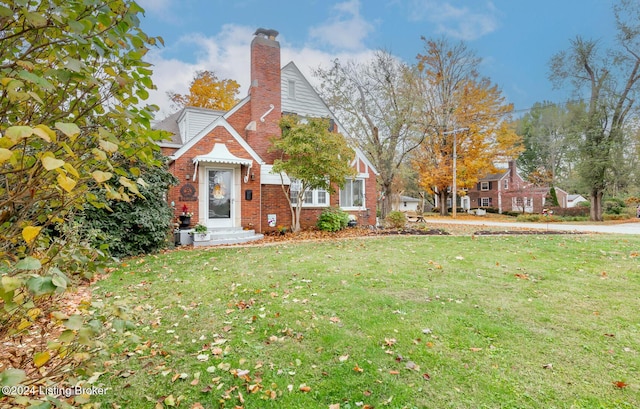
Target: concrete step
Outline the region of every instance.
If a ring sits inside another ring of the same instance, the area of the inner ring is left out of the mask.
[[[262,239],[264,235],[260,234],[256,234],[254,230],[244,230],[241,228],[219,228],[217,229],[209,229],[207,233],[208,235],[208,240],[200,240],[194,233],[194,239],[193,243],[194,247],[236,244],[249,242]]]

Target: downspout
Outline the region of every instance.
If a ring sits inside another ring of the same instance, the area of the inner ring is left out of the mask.
[[[263,205],[262,200],[263,202],[262,191],[262,184],[260,179],[260,185],[259,183],[260,189],[259,187],[260,197],[259,216],[259,233],[261,233],[263,232],[262,227],[262,213]]]

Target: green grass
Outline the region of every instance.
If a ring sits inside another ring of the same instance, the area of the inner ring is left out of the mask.
[[[109,305],[128,297],[133,330],[124,335],[114,331],[104,340],[106,369],[97,382],[114,389],[99,398],[104,407],[144,408],[176,405],[190,409],[196,402],[207,408],[325,408],[339,403],[341,408],[375,407],[414,408],[640,408],[640,244],[640,238],[598,235],[495,237],[394,237],[256,247],[176,251],[124,262],[94,289],[94,298],[101,298]]]

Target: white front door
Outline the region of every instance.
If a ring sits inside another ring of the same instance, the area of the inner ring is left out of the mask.
[[[206,219],[207,227],[215,228],[220,227],[231,227],[234,225],[235,213],[235,208],[234,169],[223,169],[207,168],[206,173],[207,196],[206,201]]]

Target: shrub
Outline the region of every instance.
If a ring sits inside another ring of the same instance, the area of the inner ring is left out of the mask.
[[[623,200],[615,198],[611,198],[604,201],[603,209],[603,213],[619,215],[624,213],[626,209],[626,205]]]
[[[554,207],[550,207],[549,210],[552,210],[554,216],[571,217],[582,217],[589,216],[589,207],[576,207],[570,208]]]
[[[347,213],[336,207],[332,207],[328,208],[325,208],[320,215],[317,222],[317,226],[320,230],[333,232],[338,231],[344,229],[347,225],[349,220],[348,213]]]
[[[147,183],[146,187],[141,187],[140,192],[144,197],[134,197],[130,202],[118,201],[108,201],[108,208],[97,209],[87,204],[84,210],[77,220],[81,225],[84,232],[96,230],[102,233],[92,238],[92,243],[97,247],[108,245],[108,250],[112,256],[123,257],[154,252],[166,247],[169,242],[169,234],[173,212],[164,198],[168,187],[178,181],[168,171],[166,167],[150,167],[139,164],[139,168],[145,174],[144,178]],[[98,191],[95,195],[102,196]],[[132,174],[128,176],[135,179]]]
[[[513,211],[504,211],[503,210],[502,215],[508,216],[517,217],[522,214],[520,213],[522,212]]]
[[[404,213],[399,211],[391,211],[387,216],[385,220],[389,227],[399,229],[403,228],[406,224],[407,219]]]
[[[625,204],[628,206],[632,206],[634,207],[638,205],[640,205],[640,197],[635,196],[631,196],[625,200]]]

